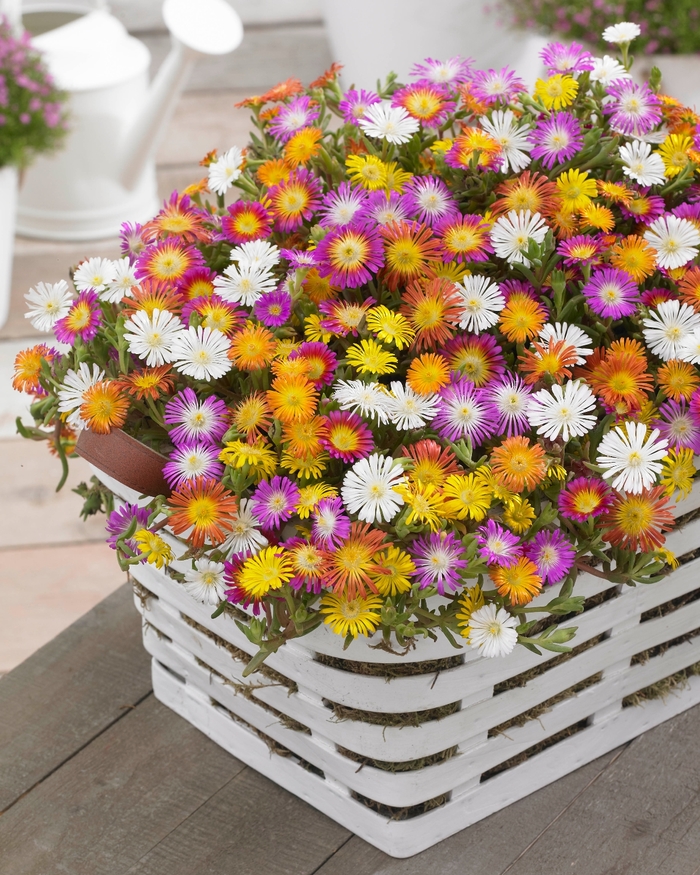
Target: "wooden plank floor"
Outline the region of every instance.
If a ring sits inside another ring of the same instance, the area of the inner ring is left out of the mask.
[[[700,875],[700,708],[692,709],[612,753],[408,861],[391,859],[233,758],[152,697],[148,660],[140,641],[139,619],[126,584],[0,681],[0,875],[324,875],[539,875]]]

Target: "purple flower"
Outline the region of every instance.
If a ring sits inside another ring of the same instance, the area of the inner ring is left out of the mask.
[[[73,302],[67,315],[55,323],[53,330],[57,341],[73,346],[79,338],[84,342],[88,342],[96,336],[102,317],[97,292],[90,290],[80,292],[77,299]]]
[[[584,264],[591,265],[600,263],[600,257],[605,248],[604,244],[598,236],[585,235],[577,235],[568,239],[560,241],[557,247],[557,251],[563,255],[564,263],[568,265],[579,264]]]
[[[622,214],[625,218],[634,220],[646,225],[650,224],[666,212],[666,207],[664,199],[659,196],[646,194],[650,190],[646,188],[638,191],[636,198],[627,204],[621,203],[619,207]]]
[[[358,221],[366,221],[374,225],[381,225],[408,220],[409,216],[401,196],[396,192],[373,191],[368,196],[362,211],[358,215]]]
[[[402,202],[410,217],[433,227],[439,224],[444,220],[459,215],[459,208],[456,201],[444,182],[436,176],[415,176],[406,184],[406,189],[402,197]]]
[[[416,575],[421,589],[434,585],[440,594],[444,595],[446,589],[453,591],[464,585],[459,572],[468,565],[462,543],[452,533],[434,532],[415,539],[410,546],[409,551],[416,566]]]
[[[255,515],[265,529],[277,529],[294,514],[294,509],[299,499],[299,491],[297,487],[289,478],[282,476],[275,476],[270,482],[262,481],[256,489],[251,498],[251,506]]]
[[[322,499],[317,505],[312,514],[313,523],[311,532],[313,540],[327,549],[337,549],[349,536],[351,529],[350,518],[346,515],[342,501],[339,497]]]
[[[491,104],[501,101],[509,104],[518,94],[527,90],[523,81],[516,75],[515,71],[506,66],[498,71],[491,69],[487,71],[474,71],[471,78],[472,93],[481,101]]]
[[[543,530],[538,533],[533,541],[525,545],[525,555],[536,564],[539,574],[545,582],[551,585],[560,582],[569,572],[573,566],[576,552],[571,543],[561,531],[557,529],[552,531]]]
[[[563,163],[573,157],[583,144],[580,122],[568,112],[559,112],[554,114],[548,119],[538,122],[534,130],[528,136],[534,147],[531,153],[533,159],[542,159],[542,165],[550,169],[557,163]]]
[[[177,445],[201,441],[213,444],[219,442],[228,428],[228,410],[224,401],[213,395],[200,400],[192,388],[187,387],[176,395],[165,404],[164,419],[166,424],[178,426],[169,432],[170,440]]]
[[[321,225],[327,227],[337,227],[347,225],[353,221],[363,208],[367,199],[367,193],[360,187],[353,188],[348,181],[344,181],[338,185],[337,189],[328,192],[323,199],[323,204],[319,212]]]
[[[126,222],[121,225],[120,234],[120,247],[122,256],[128,256],[132,265],[145,247],[145,243],[142,237],[143,226],[138,223],[133,224]]]
[[[374,92],[362,89],[359,91],[353,89],[346,92],[338,105],[339,112],[341,112],[346,123],[350,123],[357,124],[358,120],[364,116],[368,107],[374,104],[381,102],[381,98]]]
[[[595,271],[589,282],[583,287],[582,292],[591,310],[604,318],[618,319],[635,313],[639,302],[639,292],[638,287],[627,272],[614,268],[606,267]]]
[[[470,379],[454,373],[452,383],[440,389],[438,410],[432,422],[433,428],[443,437],[451,441],[469,438],[475,447],[495,433],[495,424],[490,413],[488,400],[485,398],[483,390],[476,389]]]
[[[200,441],[195,443],[185,443],[178,446],[170,454],[170,458],[163,468],[163,475],[172,489],[176,489],[186,481],[200,477],[206,480],[220,478],[224,470],[224,466],[218,459],[220,450],[218,446]]]
[[[319,117],[319,109],[317,104],[307,95],[295,98],[288,104],[281,107],[279,112],[270,125],[270,133],[279,140],[286,142],[298,130],[307,126]]]
[[[659,407],[660,418],[653,421],[653,427],[659,429],[660,435],[668,441],[669,449],[689,448],[695,453],[700,453],[700,420],[694,412],[686,406],[685,401],[678,402],[672,400],[668,400]]]
[[[630,79],[613,81],[608,87],[607,94],[614,99],[604,107],[604,112],[610,115],[610,124],[613,129],[629,136],[642,137],[650,131],[661,121],[662,115],[660,108],[661,101],[645,84],[639,85]]]
[[[317,266],[317,260],[315,251],[294,250],[286,249],[281,249],[280,253],[282,257],[288,260],[291,269],[310,268]]]
[[[488,564],[508,567],[514,564],[522,554],[522,546],[516,536],[491,518],[486,524],[478,528],[475,536],[479,547],[478,553]]]
[[[433,83],[441,83],[449,85],[455,85],[468,80],[472,61],[458,56],[443,61],[427,58],[421,63],[415,64],[410,72],[410,77],[416,79],[426,79]]]
[[[497,383],[493,383],[484,388],[484,397],[491,406],[489,417],[495,424],[495,434],[511,437],[524,434],[531,429],[526,412],[532,387],[525,384],[518,374],[509,374]]]
[[[291,315],[292,305],[291,296],[285,288],[278,288],[261,295],[255,303],[252,314],[265,325],[272,328],[279,327],[285,324]]]
[[[105,524],[106,532],[111,536],[107,538],[107,543],[111,548],[116,550],[117,545],[117,541],[130,527],[134,518],[137,522],[136,531],[142,528],[147,528],[150,514],[150,510],[128,503],[110,513]],[[126,543],[136,552],[138,552],[134,541],[130,540]]]
[[[574,42],[566,46],[554,41],[545,46],[540,53],[540,57],[551,74],[580,73],[584,71],[594,70],[593,56],[579,44]]]
[[[374,274],[384,265],[384,251],[381,239],[376,229],[357,223],[332,230],[317,244],[316,251],[319,262],[318,272],[323,277],[329,277],[331,284],[343,288],[356,288],[370,281]]]

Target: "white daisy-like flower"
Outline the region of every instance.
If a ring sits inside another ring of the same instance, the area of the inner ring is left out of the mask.
[[[658,153],[652,153],[650,144],[639,140],[633,140],[628,144],[621,145],[619,149],[619,155],[623,162],[623,173],[642,186],[649,186],[657,184],[663,184],[666,180],[663,161]]]
[[[503,608],[499,608],[493,603],[489,603],[472,612],[469,618],[469,626],[470,632],[468,640],[469,645],[477,650],[481,656],[489,658],[506,656],[513,651],[518,639],[516,628],[519,621]]]
[[[224,552],[230,551],[230,554],[242,554],[253,555],[257,553],[268,544],[268,540],[260,531],[261,523],[252,510],[250,499],[242,498],[239,502],[238,509],[232,522],[231,532],[220,549]]]
[[[547,350],[552,342],[563,341],[575,349],[577,356],[576,364],[580,365],[585,363],[586,358],[593,353],[592,340],[582,329],[575,325],[564,322],[562,323],[548,323],[543,326],[538,337]]]
[[[694,331],[700,327],[700,314],[696,313],[693,307],[676,299],[660,302],[655,311],[651,311],[650,316],[643,319],[645,340],[651,351],[665,361],[679,358],[682,350]]]
[[[85,391],[92,386],[104,379],[104,372],[94,362],[91,367],[83,361],[79,366],[77,371],[70,369],[66,373],[62,388],[58,390],[57,396],[59,401],[58,408],[59,413],[69,414],[66,420],[67,424],[79,431],[87,427],[85,422],[81,419],[79,413]]]
[[[194,560],[195,569],[184,572],[185,581],[183,585],[186,591],[197,601],[206,605],[213,606],[218,605],[225,597],[225,592],[228,586],[224,578],[225,567],[223,563],[215,562],[207,558],[202,558]]]
[[[230,347],[230,339],[220,330],[201,326],[192,326],[178,334],[172,346],[172,362],[176,370],[196,380],[208,380],[220,378],[232,368],[232,363],[227,354]]]
[[[507,215],[497,219],[490,233],[491,241],[495,252],[499,257],[504,258],[510,263],[521,263],[529,267],[530,262],[526,255],[530,240],[534,240],[538,244],[543,242],[547,232],[547,227],[543,218],[538,212],[532,213],[529,209],[524,211],[509,211]]]
[[[622,426],[616,426],[604,436],[598,448],[596,463],[603,471],[602,476],[607,479],[614,478],[610,484],[615,489],[637,494],[653,486],[662,470],[661,460],[667,455],[668,441],[664,438],[659,439],[659,430],[655,429],[648,434],[645,424],[628,421]]]
[[[497,110],[491,113],[491,118],[484,116],[479,119],[482,129],[501,145],[502,172],[510,170],[518,173],[530,164],[531,160],[529,153],[533,146],[527,137],[532,128],[528,125],[519,125],[514,113],[510,110]]]
[[[210,191],[222,196],[240,176],[244,162],[244,158],[242,150],[236,146],[235,145],[208,166],[208,186]]]
[[[68,285],[63,279],[54,284],[38,282],[35,288],[30,288],[24,297],[30,307],[24,317],[30,319],[31,325],[37,330],[47,332],[51,330],[57,321],[66,316],[69,312],[73,297]]]
[[[352,380],[348,381],[340,380],[335,383],[332,395],[333,399],[337,402],[342,410],[357,413],[364,417],[376,419],[378,424],[385,424],[388,420],[387,404],[388,394],[384,386],[375,382],[366,383],[359,380]]]
[[[280,260],[280,250],[276,245],[266,240],[257,240],[244,243],[232,249],[230,256],[231,262],[237,262],[240,269],[248,268],[264,270],[268,270],[278,264]]]
[[[644,234],[644,238],[657,253],[657,263],[659,267],[673,269],[684,266],[692,259],[697,258],[700,244],[700,232],[691,221],[672,215],[658,217]]]
[[[397,381],[390,384],[390,392],[387,397],[386,408],[391,425],[400,431],[423,428],[434,417],[439,400],[437,394],[421,395],[415,392],[411,387]]]
[[[477,334],[495,325],[498,321],[499,315],[507,303],[498,285],[485,276],[475,275],[464,276],[461,284],[455,282],[454,287],[459,296],[462,311],[459,327]]]
[[[640,26],[632,22],[620,22],[606,28],[602,34],[602,38],[607,42],[614,44],[621,44],[630,42],[641,34],[641,30]]]
[[[239,267],[234,264],[229,264],[224,270],[223,275],[219,275],[214,278],[213,284],[219,295],[225,300],[242,304],[249,307],[254,305],[263,293],[273,290],[277,284],[276,279],[268,269],[255,266],[247,266]]]
[[[683,343],[679,345],[678,352],[678,358],[683,361],[693,364],[700,364],[700,328],[695,328],[688,335]]]
[[[393,106],[388,102],[374,103],[368,107],[363,118],[359,119],[358,123],[365,134],[371,137],[383,139],[394,144],[402,144],[407,143],[415,132],[419,130],[419,122],[414,118],[402,106]]]
[[[128,343],[128,348],[131,353],[145,361],[148,367],[159,366],[172,361],[172,348],[175,341],[184,329],[182,323],[178,317],[168,311],[164,311],[154,308],[151,315],[142,309],[137,311],[125,322],[125,332],[124,336]]]
[[[76,270],[73,277],[73,281],[78,291],[94,290],[100,292],[104,290],[110,282],[114,280],[116,272],[114,262],[105,258],[93,257],[81,263]]]
[[[109,283],[106,289],[99,294],[100,299],[112,303],[118,303],[125,297],[132,297],[135,289],[140,284],[135,275],[135,265],[132,265],[128,257],[125,257],[114,262],[114,266],[115,270],[114,277]]]
[[[537,433],[553,441],[560,436],[566,442],[572,437],[579,437],[590,431],[596,425],[597,419],[594,411],[597,400],[586,383],[574,379],[562,385],[555,384],[549,389],[542,389],[532,395],[528,403],[527,417],[532,427],[537,429]]]
[[[406,480],[401,465],[395,459],[374,452],[372,455],[355,463],[345,475],[341,491],[342,499],[349,512],[357,514],[359,520],[369,523],[379,523],[391,521],[404,503],[404,499],[394,488]]]
[[[606,87],[612,82],[616,80],[632,78],[631,75],[618,60],[605,54],[602,58],[597,57],[593,59],[593,70],[590,71],[590,80],[599,82]]]

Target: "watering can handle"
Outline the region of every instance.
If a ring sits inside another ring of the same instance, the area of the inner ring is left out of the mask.
[[[151,85],[147,99],[136,120],[127,132],[121,160],[120,180],[129,191],[136,186],[147,162],[155,152],[160,138],[165,129],[193,65],[198,58],[208,55],[220,55],[230,53],[239,45],[243,37],[243,29],[239,16],[225,0],[166,0],[163,6],[163,17],[171,34],[172,48]]]

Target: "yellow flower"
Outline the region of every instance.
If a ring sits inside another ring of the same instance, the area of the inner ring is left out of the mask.
[[[538,79],[535,85],[535,96],[539,98],[547,110],[559,110],[572,104],[576,97],[578,90],[578,82],[569,75],[556,74],[551,76],[546,80]]]
[[[389,546],[376,553],[373,558],[373,563],[368,573],[370,578],[377,588],[378,592],[383,596],[400,594],[407,591],[412,587],[409,578],[416,570],[415,565],[411,557],[406,551],[394,546]]]
[[[219,456],[221,461],[233,468],[244,468],[247,464],[257,481],[274,475],[277,469],[277,455],[270,445],[259,439],[253,443],[238,440],[226,443]]]
[[[366,373],[380,375],[390,374],[394,373],[397,363],[397,357],[386,350],[378,343],[370,338],[355,344],[348,348],[346,355],[348,363],[357,369],[359,373]]]
[[[473,587],[464,590],[458,601],[458,610],[456,616],[460,631],[461,636],[465,638],[469,638],[471,630],[469,625],[472,613],[485,605],[485,600],[481,588],[478,584]]]
[[[374,155],[349,155],[346,160],[348,175],[353,183],[357,184],[368,190],[377,190],[386,186],[386,164]]]
[[[491,504],[493,492],[485,478],[477,473],[472,473],[467,475],[450,475],[443,486],[444,512],[448,518],[464,519],[468,517],[479,522],[484,518]]]
[[[379,340],[395,345],[400,350],[407,346],[413,338],[414,331],[404,316],[397,312],[393,311],[382,305],[368,310],[366,316],[366,324],[368,329],[376,335]]]
[[[514,496],[506,501],[503,516],[503,521],[515,534],[521,534],[528,530],[536,516],[533,506],[529,501],[518,496]]]
[[[140,529],[133,535],[139,550],[146,557],[149,564],[154,564],[157,568],[161,568],[166,564],[174,559],[173,551],[160,535],[154,533],[147,529]]]
[[[247,559],[239,571],[237,582],[241,589],[249,596],[257,600],[272,590],[278,589],[290,580],[294,573],[292,560],[280,546],[263,548],[258,554]]]
[[[300,479],[316,479],[320,478],[326,469],[330,456],[325,453],[321,453],[316,456],[308,458],[299,458],[294,456],[288,452],[283,452],[281,459],[281,467],[289,471],[295,475]]]
[[[661,560],[673,570],[679,567],[680,563],[673,552],[665,548],[660,548],[653,553],[657,558]]]
[[[370,595],[366,597],[359,596],[349,600],[340,595],[325,593],[321,599],[320,606],[320,611],[324,615],[324,622],[332,627],[333,632],[345,638],[349,636],[353,638],[359,634],[366,635],[371,634],[378,626],[380,622],[380,610],[383,602],[381,597],[377,595]]]
[[[571,169],[561,174],[556,182],[557,188],[562,201],[562,209],[564,213],[578,212],[590,204],[591,198],[596,196],[597,190],[595,179],[588,179],[588,172]]]
[[[664,141],[658,149],[658,153],[662,159],[665,169],[665,175],[670,178],[678,175],[686,166],[689,160],[689,152],[693,146],[693,142],[689,136],[681,134],[670,134]]]
[[[332,334],[324,329],[321,325],[320,315],[316,314],[311,314],[304,320],[304,335],[306,340],[310,341],[326,343],[330,341]]]
[[[391,162],[385,166],[385,187],[387,191],[395,191],[401,195],[406,184],[412,177],[413,174],[402,169],[398,166],[397,162]]]
[[[660,482],[665,488],[666,493],[671,499],[676,492],[678,500],[688,496],[692,489],[694,476],[697,471],[694,465],[694,455],[692,450],[688,448],[677,449],[671,449],[669,453],[662,461],[662,471]]]
[[[301,519],[305,519],[309,517],[320,501],[325,498],[336,497],[338,494],[337,489],[326,483],[316,483],[302,487],[299,491],[299,497],[294,509]]]
[[[437,531],[440,527],[445,515],[442,496],[437,487],[431,484],[424,484],[417,481],[411,484],[405,482],[395,489],[403,498],[405,503],[410,510],[405,520],[406,525],[410,526],[417,523],[429,526],[432,531]]]
[[[615,224],[615,220],[614,215],[609,208],[599,204],[590,203],[581,209],[581,215],[583,224],[601,230],[606,233],[612,230]]]

